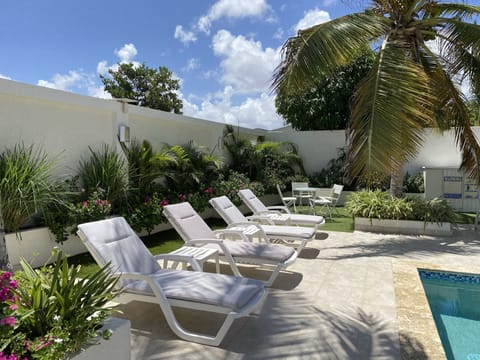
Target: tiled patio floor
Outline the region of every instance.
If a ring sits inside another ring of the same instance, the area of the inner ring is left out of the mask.
[[[349,233],[330,232],[317,234],[318,239],[310,243],[290,270],[281,274],[269,292],[266,301],[258,315],[236,320],[220,347],[210,347],[180,340],[170,331],[158,306],[154,304],[131,302],[120,306],[124,316],[132,322],[132,359],[360,359],[401,359],[395,296],[392,272],[392,263],[404,260],[414,260],[448,266],[451,270],[458,266],[480,270],[480,232],[465,230],[456,232],[453,237],[436,237],[374,234],[361,232]],[[185,327],[206,331],[217,323],[210,313],[200,317],[199,312],[183,311],[178,313]],[[402,339],[415,348],[417,354],[422,354],[422,346],[413,339]],[[266,278],[264,272],[249,268],[252,277]]]

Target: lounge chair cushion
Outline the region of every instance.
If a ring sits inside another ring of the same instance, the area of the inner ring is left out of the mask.
[[[257,258],[279,262],[284,262],[291,257],[296,251],[292,248],[287,246],[283,246],[275,244],[261,243],[253,243],[242,241],[223,240],[223,243],[230,252],[233,257],[248,258]],[[219,249],[219,254],[224,255],[223,253],[216,244],[206,244],[204,247]]]
[[[260,281],[252,279],[235,277],[227,275],[188,271],[162,270],[154,274],[149,275],[163,290],[165,295],[168,299],[172,299],[199,302],[212,305],[222,306],[236,310],[239,310],[250,302],[263,288]],[[127,291],[145,294],[152,294],[152,290],[146,281],[137,280],[130,282],[126,288]]]
[[[312,228],[301,227],[295,226],[271,225],[261,225],[265,233],[269,238],[277,236],[282,237],[293,237],[305,239],[311,239],[314,235],[316,231]]]

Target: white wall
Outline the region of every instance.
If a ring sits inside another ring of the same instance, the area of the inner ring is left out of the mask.
[[[117,135],[119,125],[128,125],[131,130],[131,137],[140,140],[149,140],[156,148],[166,143],[171,145],[187,143],[190,139],[219,155],[225,154],[222,144],[223,123],[198,119],[130,105],[125,106],[114,100],[104,100],[46,88],[0,79],[0,149],[22,142],[28,145],[34,143],[42,146],[50,156],[60,156],[59,174],[74,173],[80,158],[89,155],[88,146],[96,148],[104,144],[118,146]],[[345,131],[316,131],[300,132],[285,128],[272,131],[240,128],[240,134],[255,140],[258,136],[265,136],[267,140],[280,141],[291,141],[297,145],[308,174],[320,171],[330,160],[338,157],[338,149],[345,146]],[[416,158],[408,163],[404,168],[411,173],[420,172],[423,166],[430,167],[459,167],[461,155],[455,144],[452,132],[447,132],[442,136],[428,130],[426,142]],[[475,127],[476,136],[480,138],[480,127]]]
[[[338,149],[345,146],[345,133],[343,130],[327,131],[295,131],[288,127],[268,132],[267,139],[275,141],[291,141],[297,144],[299,153],[302,157],[307,173],[311,174],[325,168],[330,160],[338,157]],[[417,156],[404,166],[404,171],[413,174],[421,172],[423,167],[433,168],[438,167],[458,167],[461,162],[461,153],[456,145],[453,131],[445,131],[442,135],[430,129],[426,129],[425,141]],[[476,125],[473,129],[478,141],[480,138],[480,127]]]
[[[209,151],[213,151],[218,155],[223,155],[222,136],[225,124],[129,105],[125,105],[115,100],[104,100],[17,82],[0,78],[0,150],[22,142],[26,145],[34,144],[40,146],[53,158],[58,158],[58,176],[75,174],[80,158],[89,156],[88,145],[95,149],[107,143],[121,152],[117,137],[119,125],[126,125],[130,127],[131,138],[150,141],[155,148],[159,149],[166,143],[172,145],[183,144],[191,140],[204,147]],[[264,135],[264,131],[240,128],[240,133],[252,136]]]

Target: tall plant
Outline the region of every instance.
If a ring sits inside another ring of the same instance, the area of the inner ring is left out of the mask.
[[[54,160],[49,159],[46,153],[41,148],[19,144],[11,148],[7,148],[0,156],[0,209],[4,225],[5,232],[11,232],[18,231],[21,226],[33,215],[41,211],[50,203],[57,201],[57,188],[52,181],[52,177],[54,168]]]
[[[107,199],[111,202],[113,207],[118,206],[120,201],[124,198],[127,187],[127,172],[125,162],[121,155],[105,143],[99,150],[95,150],[89,147],[90,155],[87,159],[81,159],[79,165],[79,173],[80,179],[86,190],[87,196],[101,188],[105,193]]]

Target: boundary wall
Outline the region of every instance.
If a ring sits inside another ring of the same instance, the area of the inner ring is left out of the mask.
[[[149,140],[157,150],[165,144],[173,145],[182,144],[192,140],[218,156],[227,156],[222,141],[225,124],[131,105],[115,100],[105,100],[8,80],[0,78],[0,151],[5,147],[9,147],[19,143],[40,145],[50,157],[58,157],[58,176],[75,174],[80,159],[89,156],[88,146],[97,149],[104,144],[111,145],[121,151],[117,137],[121,125],[130,127],[130,139]],[[338,149],[345,146],[344,131],[315,131],[301,132],[286,128],[271,131],[239,127],[240,136],[246,136],[255,142],[260,135],[271,141],[289,141],[295,143],[304,162],[306,171],[310,174],[319,171],[326,166],[331,159],[338,157]],[[405,166],[405,170],[413,174],[422,171],[422,167],[454,167],[460,164],[461,153],[455,146],[453,132],[447,131],[442,136],[427,129],[427,140],[416,158]],[[475,127],[476,137],[480,139],[480,127]]]

